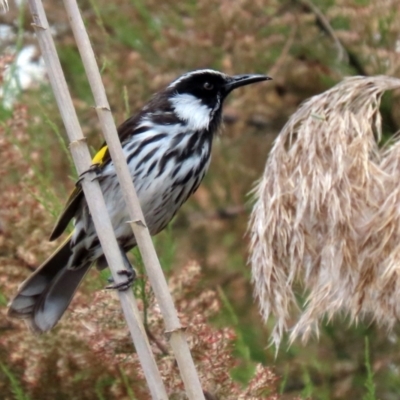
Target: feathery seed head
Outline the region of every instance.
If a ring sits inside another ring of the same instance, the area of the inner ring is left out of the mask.
[[[0,0],[0,13],[4,14],[8,12],[9,8],[8,1],[6,0]]]
[[[291,329],[291,342],[300,335],[305,341],[313,331],[318,333],[318,322],[325,314],[330,319],[341,310],[354,321],[361,316],[368,316],[391,327],[400,315],[400,281],[398,272],[400,267],[400,190],[398,179],[400,171],[400,146],[398,142],[388,149],[379,149],[377,142],[381,136],[381,116],[378,109],[383,91],[400,87],[400,80],[383,76],[348,78],[331,89],[310,99],[300,107],[283,128],[270,153],[262,179],[256,190],[256,201],[250,221],[251,243],[250,261],[255,292],[264,321],[272,314],[277,318],[271,340],[278,346],[283,333]],[[300,280],[309,297],[295,326],[288,325],[293,310],[298,308],[293,286]]]

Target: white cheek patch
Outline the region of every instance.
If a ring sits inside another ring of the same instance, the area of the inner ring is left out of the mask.
[[[199,130],[208,129],[211,117],[212,110],[201,102],[201,100],[190,94],[178,94],[170,99],[170,101],[178,117],[182,120],[186,121],[190,130]]]

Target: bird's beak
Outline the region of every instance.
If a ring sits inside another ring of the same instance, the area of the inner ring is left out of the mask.
[[[238,75],[232,76],[228,82],[225,86],[226,94],[230,93],[233,90],[239,87],[243,86],[262,81],[271,80],[272,78],[265,75],[251,74],[247,75]]]

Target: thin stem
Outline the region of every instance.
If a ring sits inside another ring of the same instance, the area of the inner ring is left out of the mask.
[[[123,269],[124,263],[105,204],[101,189],[95,178],[95,174],[90,171],[91,157],[77,117],[51,34],[41,0],[29,0],[29,4],[34,23],[33,24],[47,69],[48,74],[53,90],[70,142],[70,149],[79,175],[84,172],[82,186],[91,215],[103,250],[115,282],[119,283],[123,279],[117,271]],[[142,323],[137,305],[131,290],[118,292],[124,314],[153,399],[168,399],[161,377],[156,364]]]
[[[148,275],[150,283],[153,289],[166,325],[166,333],[177,361],[181,376],[183,380],[188,398],[198,400],[205,399],[188,344],[184,336],[184,329],[181,325],[158,258],[152,242],[150,234],[146,224],[118,136],[117,130],[112,116],[93,50],[78,7],[75,0],[64,0],[69,19],[95,100],[95,107],[111,157],[113,161],[127,209],[131,220],[130,223]]]

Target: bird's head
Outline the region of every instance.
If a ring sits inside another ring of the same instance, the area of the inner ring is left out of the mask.
[[[211,128],[217,128],[221,120],[222,105],[224,100],[230,92],[237,88],[250,84],[271,79],[268,76],[255,74],[230,76],[220,72],[208,69],[203,69],[186,73],[171,83],[166,89],[164,94],[166,94],[173,111],[180,120],[185,121],[189,129],[197,130],[214,130]]]

